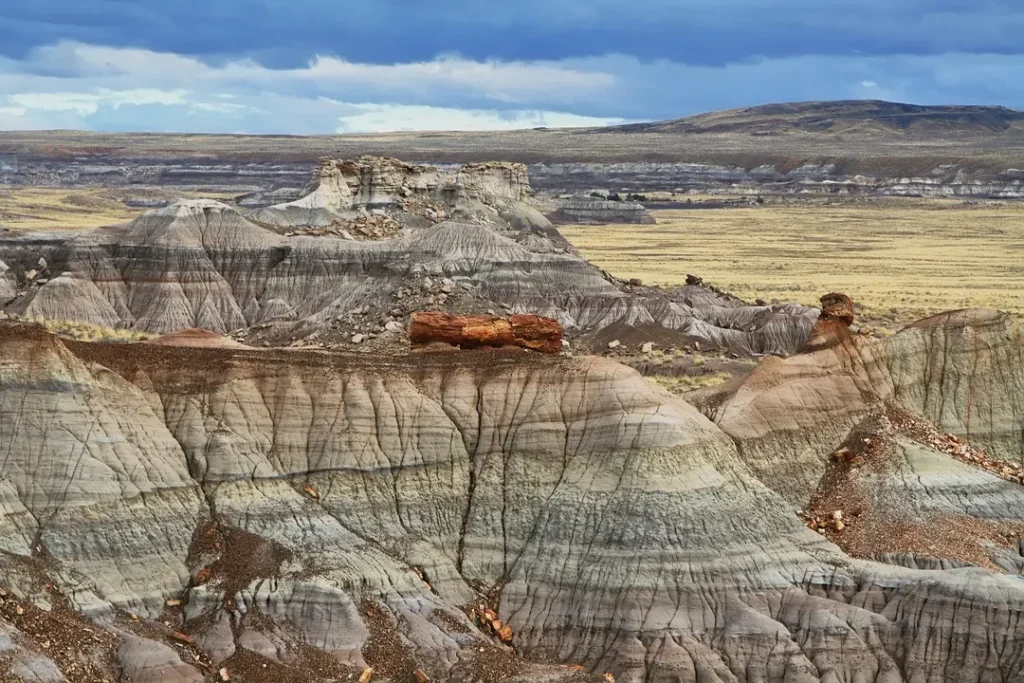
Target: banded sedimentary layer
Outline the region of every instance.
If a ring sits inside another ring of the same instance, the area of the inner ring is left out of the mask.
[[[391,239],[358,241],[329,237],[285,236],[255,224],[227,205],[209,200],[188,200],[145,213],[132,222],[70,237],[0,236],[0,281],[0,307],[10,313],[159,333],[197,327],[220,333],[265,326],[280,330],[281,339],[293,340],[319,334],[342,324],[357,310],[372,317],[382,332],[389,312],[414,290],[438,289],[422,306],[460,313],[482,313],[497,310],[554,317],[574,336],[612,324],[659,325],[741,353],[787,353],[798,349],[813,325],[816,311],[797,306],[752,306],[697,285],[672,291],[634,292],[582,259],[550,234],[550,225],[537,213],[539,222],[530,222],[528,210],[492,220],[496,204],[475,203],[482,213],[404,229]],[[486,173],[462,187],[462,193],[520,191],[501,177]]]
[[[694,398],[699,409],[646,383],[637,373],[607,360],[484,350],[390,358],[320,352],[161,344],[112,345],[65,342],[27,325],[0,326],[0,486],[5,594],[23,613],[0,609],[11,665],[51,671],[50,680],[75,680],[71,667],[95,666],[138,681],[198,681],[224,667],[243,680],[341,679],[374,665],[376,680],[409,681],[417,669],[434,680],[585,680],[567,664],[624,681],[1012,681],[1021,674],[1023,587],[1018,580],[987,569],[924,570],[928,556],[853,559],[797,518],[833,462],[830,453],[852,439],[877,407],[900,409],[1008,458],[1021,456],[1024,402],[1020,331],[1005,315],[962,311],[924,322],[886,341],[851,336],[836,346],[786,359],[767,359],[741,386]],[[862,488],[895,487],[914,516],[947,515],[1009,524],[1021,521],[1024,487],[917,444],[907,467],[929,465],[927,479],[896,467],[853,473]],[[56,596],[109,641],[49,650],[22,617],[57,611]],[[467,613],[487,605],[511,631],[512,652]],[[991,548],[1004,567],[1013,565],[1008,547]]]

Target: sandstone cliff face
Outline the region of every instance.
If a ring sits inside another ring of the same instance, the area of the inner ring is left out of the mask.
[[[709,417],[608,360],[482,351],[388,359],[318,352],[63,342],[25,326],[0,326],[0,483],[4,557],[26,558],[2,574],[20,605],[47,600],[31,589],[30,566],[119,643],[108,656],[135,681],[198,681],[222,665],[236,671],[255,660],[292,673],[331,663],[341,679],[372,664],[386,680],[407,680],[418,667],[436,680],[583,680],[559,662],[627,681],[1013,680],[1020,672],[1024,591],[1019,581],[981,568],[932,572],[850,558],[796,517],[814,489],[783,473],[825,462],[873,401],[884,397],[950,431],[970,422],[970,438],[1021,448],[1021,344],[1005,316],[964,313],[922,325],[885,342],[861,340],[784,360],[769,359]],[[937,468],[915,489],[922,516],[958,505],[959,515],[1019,519],[1024,490],[981,472]],[[461,607],[490,601],[513,633],[513,655],[467,619]],[[22,663],[44,651],[14,623]],[[201,656],[172,646],[169,628],[186,632]],[[960,503],[988,489],[984,514]],[[170,623],[121,621],[119,609]],[[168,598],[184,603],[181,610],[161,614]]]
[[[220,333],[274,323],[293,339],[321,332],[355,309],[364,309],[386,317],[411,283],[449,280],[450,305],[472,308],[453,312],[481,313],[504,308],[515,314],[535,314],[555,318],[574,335],[616,323],[661,325],[742,353],[788,353],[800,348],[817,312],[799,307],[751,306],[701,287],[686,287],[677,292],[632,293],[547,236],[521,224],[503,229],[488,220],[478,223],[451,220],[403,231],[393,239],[360,241],[302,236],[286,237],[256,225],[222,203],[206,200],[189,200],[147,212],[133,222],[76,236],[29,243],[17,237],[0,240],[0,259],[19,258],[30,265],[44,257],[52,277],[42,284],[28,284],[0,302],[8,312],[160,333],[198,327]],[[476,174],[482,186],[497,183],[489,171]]]

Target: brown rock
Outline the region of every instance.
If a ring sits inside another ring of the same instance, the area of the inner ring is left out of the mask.
[[[428,675],[420,669],[415,669],[414,673],[417,683],[430,683],[430,679]]]
[[[513,637],[513,633],[511,627],[506,624],[498,631],[498,635],[502,642],[506,643],[510,643]]]
[[[414,345],[420,345],[443,342],[464,348],[511,346],[517,346],[540,352],[554,354],[562,349],[562,327],[556,320],[533,315],[515,315],[508,317],[468,316],[452,315],[439,312],[419,312],[413,314],[408,336]]]
[[[854,321],[854,304],[851,298],[841,293],[830,293],[820,297],[821,307],[821,313],[802,351],[807,352],[815,351],[836,346],[849,338],[849,327]]]
[[[854,304],[851,298],[844,294],[832,292],[820,297],[822,308],[821,318],[827,316],[833,318],[837,318],[846,322],[847,326],[852,325],[854,321]]]

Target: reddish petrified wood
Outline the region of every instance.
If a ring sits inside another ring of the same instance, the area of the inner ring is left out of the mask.
[[[491,347],[513,345],[545,353],[556,353],[561,350],[563,331],[561,326],[556,320],[533,315],[515,315],[507,318],[484,316],[472,316],[452,315],[440,312],[418,312],[413,314],[409,330],[410,341],[415,345],[443,342],[464,348]]]

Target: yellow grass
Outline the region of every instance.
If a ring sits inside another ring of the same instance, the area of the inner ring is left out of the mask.
[[[720,385],[732,379],[732,375],[722,372],[704,375],[671,377],[654,375],[645,377],[648,381],[655,385],[663,388],[674,394],[681,395],[697,389],[706,388]]]
[[[905,321],[945,310],[967,307],[999,308],[1024,318],[1024,203],[1001,206],[973,206],[953,201],[886,201],[831,205],[792,204],[745,208],[656,211],[658,225],[570,226],[559,229],[589,259],[618,276],[666,285],[683,284],[688,272],[750,301],[759,298],[816,305],[818,296],[831,291],[843,291],[864,307],[864,313],[877,320]]]
[[[123,200],[127,197],[146,195],[146,190],[135,191],[131,190],[26,187],[0,190],[0,227],[12,230],[37,231],[75,231],[120,223],[133,219],[146,209],[126,206]],[[173,198],[204,197],[223,200],[227,195],[214,195],[191,192],[174,192]]]
[[[56,335],[81,341],[98,341],[131,342],[142,341],[158,336],[149,333],[133,330],[111,328],[74,321],[50,319],[39,316],[8,315],[0,312],[0,319],[8,319],[38,324]]]

